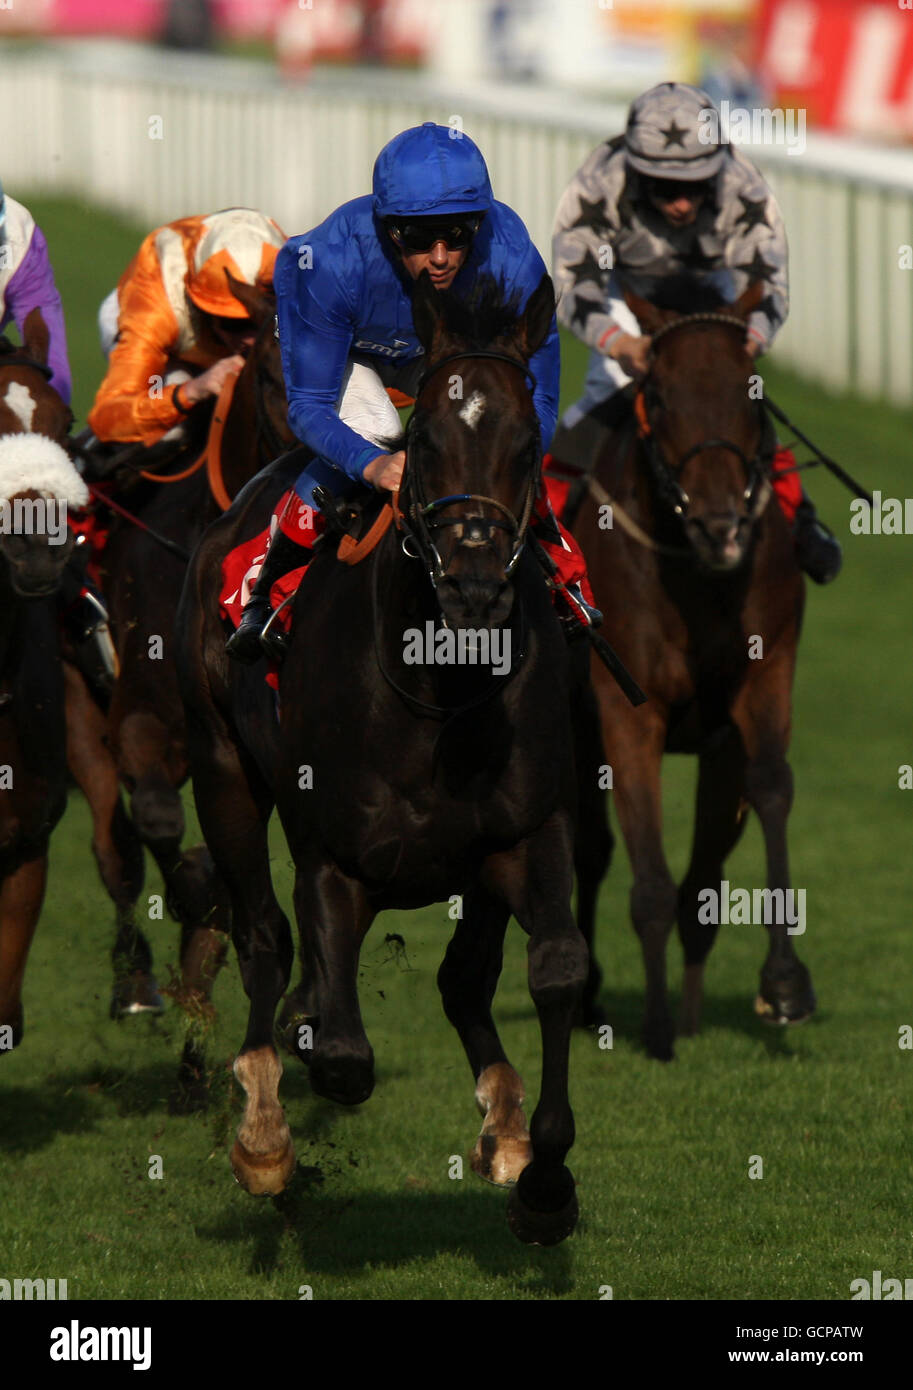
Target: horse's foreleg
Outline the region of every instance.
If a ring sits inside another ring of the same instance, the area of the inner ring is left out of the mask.
[[[809,971],[795,953],[792,937],[805,931],[804,890],[795,895],[791,891],[787,839],[787,821],[793,798],[793,777],[786,755],[789,733],[789,699],[791,672],[785,660],[776,665],[764,663],[763,677],[747,686],[733,714],[742,734],[747,756],[745,780],[746,796],[761,822],[766,848],[768,889],[773,891],[764,906],[770,946],[761,971],[760,990],[754,1008],[767,1021],[780,1024],[801,1022],[815,1012],[816,1000]]]
[[[629,728],[625,712],[619,722],[604,724],[604,730],[612,734],[613,798],[629,854],[634,879],[630,900],[632,921],[640,939],[646,974],[646,1002],[643,1041],[650,1055],[664,1061],[673,1060],[674,1029],[667,996],[666,945],[675,919],[677,890],[666,861],[662,841],[661,759],[665,732],[658,719],[646,727],[646,707],[640,723]]]
[[[289,836],[296,867],[294,901],[300,934],[303,984],[316,1009],[310,1074],[312,1087],[318,1094],[348,1106],[366,1101],[374,1089],[374,1055],[364,1029],[357,993],[358,962],[361,945],[375,915],[362,884],[342,873],[335,864],[310,845],[295,844]]]
[[[107,743],[107,720],[90,695],[82,675],[66,661],[64,665],[68,767],[89,804],[93,825],[92,849],[102,882],[115,907],[117,933],[112,954],[115,970],[115,986],[111,1009],[114,1018],[141,1012],[161,1012],[163,1006],[152,972],[152,957],[149,943],[136,922],[136,903],[143,886],[144,868],[142,845],[122,803],[117,767]]]
[[[210,706],[204,714],[194,712],[189,721],[195,798],[203,834],[231,898],[233,940],[237,950],[244,987],[250,1001],[247,1032],[233,1069],[247,1096],[244,1114],[231,1155],[232,1168],[239,1183],[253,1194],[277,1194],[285,1188],[295,1168],[294,1149],[277,1092],[282,1067],[274,1046],[273,1030],[276,1007],[288,983],[293,955],[290,927],[276,899],[269,870],[268,824],[273,797],[249,758],[243,757],[218,712]]]
[[[205,1057],[205,1038],[212,1012],[210,1001],[214,982],[226,958],[231,920],[230,895],[217,873],[209,851],[204,845],[182,851],[177,844],[168,847],[156,846],[153,852],[164,879],[169,910],[180,923],[180,982],[174,997],[186,1017],[187,1032],[182,1053],[177,1086],[170,1103],[173,1111],[185,1113],[205,1107],[208,1097]]]
[[[578,801],[575,846],[575,868],[577,880],[577,923],[590,951],[589,971],[576,1021],[581,1026],[594,1028],[606,1022],[605,1013],[598,1001],[602,980],[602,973],[595,956],[595,926],[599,889],[610,865],[614,843],[608,820],[606,792],[601,785],[605,757],[601,737],[598,711],[592,688],[588,681],[576,697],[574,713],[575,753],[577,773]]]
[[[28,954],[38,921],[44,895],[47,871],[47,857],[45,853],[22,864],[4,878],[0,887],[0,1053],[18,1045],[23,1033],[23,1015],[21,993]]]
[[[163,717],[145,706],[127,712],[116,728],[121,773],[133,788],[130,805],[133,822],[141,839],[152,854],[163,876],[167,909],[181,925],[180,982],[176,998],[187,1018],[188,1032],[182,1054],[177,1089],[171,1100],[172,1108],[183,1113],[206,1104],[204,1040],[212,985],[225,956],[230,915],[227,891],[220,882],[208,850],[202,845],[182,852],[185,819],[179,788],[188,771],[187,754],[179,726],[167,727]]]
[[[587,976],[590,955],[574,920],[570,905],[573,875],[573,834],[569,817],[557,812],[530,838],[514,850],[490,858],[485,865],[485,878],[490,890],[503,897],[530,938],[528,949],[528,986],[538,1014],[542,1039],[542,1078],[540,1098],[529,1127],[533,1154],[512,1192],[507,1213],[512,1230],[523,1242],[550,1245],[563,1240],[577,1225],[577,1201],[573,1176],[564,1161],[574,1141],[574,1122],[568,1096],[569,1046],[574,1017]]]
[[[679,890],[678,905],[678,927],[685,958],[683,995],[679,1031],[687,1036],[698,1032],[703,994],[704,965],[717,933],[717,924],[700,922],[698,894],[705,889],[719,891],[725,860],[741,836],[748,808],[744,796],[745,758],[738,730],[730,728],[722,742],[700,755],[694,838],[689,868]]]
[[[502,966],[503,939],[510,913],[507,906],[478,885],[463,897],[463,910],[437,976],[445,1014],[459,1034],[476,1081],[476,1102],[484,1118],[482,1129],[471,1155],[471,1167],[480,1177],[497,1185],[512,1185],[533,1157],[527,1124],[522,1108],[525,1095],[522,1080],[507,1060],[490,1011]]]

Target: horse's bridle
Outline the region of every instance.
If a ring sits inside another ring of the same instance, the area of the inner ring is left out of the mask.
[[[471,525],[473,533],[483,543],[490,539],[493,529],[502,529],[509,533],[513,541],[510,557],[504,569],[504,577],[509,578],[516,566],[523,548],[541,475],[541,447],[536,447],[536,463],[530,474],[523,506],[519,520],[503,502],[485,495],[468,493],[454,494],[427,501],[423,490],[420,472],[410,456],[416,411],[406,426],[406,464],[403,485],[412,499],[397,517],[403,532],[403,552],[412,558],[420,558],[427,568],[433,587],[448,576],[432,533],[445,526]],[[454,352],[434,362],[422,375],[417,387],[416,403],[427,382],[445,366],[457,360],[472,359],[490,359],[505,363],[523,372],[533,388],[536,382],[526,363],[516,357],[495,350],[477,349]],[[464,512],[455,517],[438,516],[440,510],[461,503],[473,503],[494,508],[504,515],[494,518]],[[411,541],[414,551],[408,548]]]
[[[691,458],[702,451],[714,448],[723,449],[736,455],[745,471],[746,483],[743,496],[747,505],[749,520],[754,521],[764,508],[769,496],[770,463],[775,449],[775,439],[773,428],[761,402],[761,429],[758,448],[750,460],[739,445],[724,438],[710,438],[696,443],[673,465],[668,463],[657,444],[649,416],[644,391],[641,387],[635,400],[639,436],[643,445],[654,482],[660,495],[682,521],[686,519],[691,500],[679,481],[682,471]],[[681,327],[698,322],[719,322],[745,332],[745,321],[733,315],[713,312],[701,312],[683,316],[664,325],[651,337],[650,359],[655,359],[656,344],[667,334]]]

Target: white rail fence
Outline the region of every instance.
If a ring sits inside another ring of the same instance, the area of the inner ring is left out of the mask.
[[[369,190],[373,160],[380,147],[399,130],[424,120],[459,121],[487,156],[496,195],[522,215],[548,264],[554,207],[571,176],[595,144],[623,128],[624,107],[576,102],[573,96],[524,87],[442,89],[411,73],[321,73],[300,87],[284,87],[266,65],[165,55],[121,45],[53,45],[30,53],[0,48],[0,121],[5,135],[1,175],[9,191],[68,193],[128,214],[150,228],[187,213],[239,204],[260,207],[292,234],[312,227],[343,201]],[[791,315],[776,344],[775,357],[826,387],[885,397],[899,405],[913,404],[913,270],[902,268],[902,247],[913,245],[913,154],[809,135],[804,153],[792,156],[780,147],[746,147],[769,179],[783,208],[791,249]]]

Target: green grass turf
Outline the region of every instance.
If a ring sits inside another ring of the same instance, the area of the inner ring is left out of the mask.
[[[898,765],[913,761],[910,703],[910,538],[849,537],[849,495],[817,471],[810,489],[846,545],[845,571],[835,587],[810,593],[796,689],[793,763],[797,788],[790,833],[794,884],[807,890],[808,931],[798,944],[819,991],[819,1014],[800,1030],[768,1031],[751,1014],[764,947],[761,928],[723,927],[709,964],[703,1032],[681,1043],[673,1066],[648,1061],[638,1041],[643,990],[639,952],[626,915],[630,876],[623,848],[602,895],[598,939],[615,1046],[610,1052],[586,1034],[573,1040],[571,1084],[578,1139],[569,1159],[579,1184],[581,1220],[575,1237],[554,1250],[526,1250],[507,1231],[503,1191],[448,1176],[451,1156],[467,1154],[478,1128],[469,1068],[441,1009],[433,980],[450,930],[446,905],[380,919],[365,942],[360,997],[377,1058],[378,1086],[371,1102],[351,1112],[312,1097],[304,1071],[289,1061],[281,1089],[303,1169],[281,1200],[257,1201],[233,1184],[226,1157],[240,1102],[229,1066],[244,1033],[246,1007],[234,960],[216,986],[217,1018],[209,1039],[215,1100],[208,1117],[172,1118],[166,1108],[182,1035],[179,1015],[115,1025],[107,1020],[112,913],[90,859],[87,808],[76,793],[53,842],[50,886],[26,979],[27,1034],[22,1048],[3,1059],[0,1091],[0,1277],[66,1277],[71,1298],[295,1299],[304,1284],[320,1299],[596,1299],[607,1284],[618,1299],[847,1299],[852,1278],[911,1274],[911,1052],[898,1049],[898,1028],[913,1023],[910,959],[910,793],[898,789]],[[101,369],[93,313],[143,235],[94,210],[34,198],[30,203],[47,234],[68,313],[78,413],[84,415]],[[910,416],[828,396],[764,366],[770,390],[815,439],[886,496],[909,493]],[[525,982],[525,938],[513,924],[495,1011],[509,1052],[535,1099],[539,1077],[538,1033]],[[667,843],[673,871],[683,870],[689,842],[695,769],[690,760],[671,759],[666,776]],[[753,822],[728,866],[735,885],[763,883],[762,839]],[[160,979],[176,964],[176,930],[168,921],[150,924]],[[578,344],[565,342],[565,400],[573,399],[585,365]],[[277,831],[273,863],[280,897],[290,905],[289,856]],[[669,974],[676,997],[681,979],[680,951],[672,941]],[[149,1155],[162,1156],[164,1179],[149,1179]],[[763,1179],[748,1178],[751,1155],[763,1157]],[[383,938],[395,931],[406,940],[405,956]],[[161,891],[153,872],[145,892]]]

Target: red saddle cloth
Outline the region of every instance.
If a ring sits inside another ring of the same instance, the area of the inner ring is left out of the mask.
[[[87,570],[88,579],[101,592],[100,564],[109,533],[108,528],[102,521],[93,505],[87,509],[79,512],[69,511],[67,517],[69,529],[76,536],[85,536],[90,549]]]
[[[232,622],[235,628],[239,626],[244,608],[265,557],[271,530],[266,527],[254,537],[244,541],[227,554],[222,565],[222,585],[220,593],[220,614]],[[289,572],[274,583],[269,596],[274,610],[288,597],[295,592],[307,567],[301,566]],[[291,624],[292,605],[288,604],[279,614],[276,620],[288,634]],[[278,690],[278,667],[270,661],[266,681],[273,689]]]

